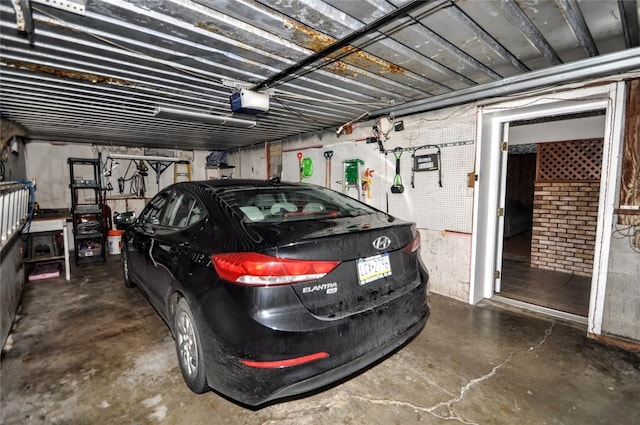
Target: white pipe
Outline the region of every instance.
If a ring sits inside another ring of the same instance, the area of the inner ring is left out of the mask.
[[[156,156],[134,155],[120,154],[116,154],[108,153],[106,158],[116,159],[135,160],[158,161],[171,162],[175,162],[188,161],[179,158],[171,157]]]
[[[372,117],[391,115],[396,117],[414,114],[448,107],[480,100],[516,94],[521,94],[526,91],[570,83],[571,82],[612,75],[633,70],[640,70],[640,47],[595,57],[562,65],[522,74],[497,81],[420,100],[378,110],[371,113]]]
[[[154,112],[154,117],[179,120],[202,122],[217,125],[244,128],[252,128],[256,126],[257,122],[254,120],[241,119],[228,116],[213,115],[208,113],[183,110],[166,107],[157,107]]]

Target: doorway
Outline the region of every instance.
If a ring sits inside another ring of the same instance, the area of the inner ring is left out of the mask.
[[[613,83],[586,88],[563,91],[559,90],[551,94],[513,100],[482,107],[478,116],[478,128],[476,158],[477,181],[475,185],[471,262],[472,266],[469,296],[469,302],[474,304],[485,298],[495,297],[495,289],[500,287],[503,264],[503,244],[504,214],[499,213],[505,207],[506,155],[505,146],[514,139],[515,128],[509,128],[512,123],[522,120],[528,120],[600,111],[604,111],[604,125],[600,126],[603,136],[603,151],[601,163],[602,183],[598,192],[598,206],[594,253],[587,320],[588,333],[598,335],[601,331],[607,282],[607,274],[615,193],[615,185],[609,183],[616,180],[616,164],[621,142],[624,105],[624,83]],[[571,128],[572,136],[559,137],[554,140],[577,140],[594,136],[581,134],[582,127]]]
[[[598,209],[602,155],[602,138],[541,143],[517,144],[509,148],[507,162],[502,262],[500,284],[496,289],[496,295],[573,315],[586,319],[589,309]],[[551,120],[563,120],[569,128],[591,126],[599,137],[604,130],[603,111],[595,111],[587,115],[547,118]],[[514,128],[519,123],[511,123],[511,134],[515,134]],[[536,134],[546,134],[538,128]],[[553,137],[555,129],[548,133]]]

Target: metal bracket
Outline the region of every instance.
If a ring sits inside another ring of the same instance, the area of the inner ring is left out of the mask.
[[[48,6],[54,8],[84,16],[87,0],[31,0],[32,2]]]

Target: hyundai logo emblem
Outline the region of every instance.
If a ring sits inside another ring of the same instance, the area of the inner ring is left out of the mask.
[[[385,236],[380,236],[373,241],[372,245],[378,250],[384,250],[390,246],[391,242],[391,241],[389,237]]]

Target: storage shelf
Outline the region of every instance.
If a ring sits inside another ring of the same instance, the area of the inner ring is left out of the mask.
[[[103,210],[101,206],[98,205],[90,207],[77,205],[73,210],[73,213],[76,214],[82,215],[83,214],[103,214]]]
[[[101,189],[99,185],[94,183],[93,184],[85,183],[76,183],[70,185],[72,189]]]
[[[46,256],[31,258],[27,258],[23,259],[24,264],[25,263],[34,263],[50,261],[62,260],[66,260],[64,255],[59,255],[61,256]]]
[[[208,165],[204,167],[207,169],[231,169],[236,167],[232,165],[220,165],[214,166]]]
[[[104,255],[93,255],[95,256],[90,256],[78,257],[76,260],[76,264],[79,265],[94,263],[99,262],[104,262],[106,258],[102,256]]]
[[[71,157],[67,159],[69,164],[73,163],[79,165],[99,165],[100,163],[100,159],[90,158],[75,158]]]
[[[104,238],[104,235],[101,230],[100,232],[82,233],[77,233],[76,235],[76,239],[79,240],[93,239],[100,238]]]
[[[104,203],[102,189],[100,184],[102,176],[100,169],[101,163],[99,154],[98,159],[86,158],[69,158],[68,162],[70,170],[70,187],[72,202],[71,210],[74,235],[75,259],[77,265],[106,261],[106,242],[104,218]],[[78,193],[84,190],[89,190],[93,192],[93,203],[86,199],[81,204],[78,199]],[[84,167],[83,172],[85,172],[88,164],[91,168],[92,176],[86,175],[76,177],[76,166]],[[84,223],[81,218],[87,215],[96,215],[96,220],[89,223]],[[91,231],[83,232],[83,228]]]

